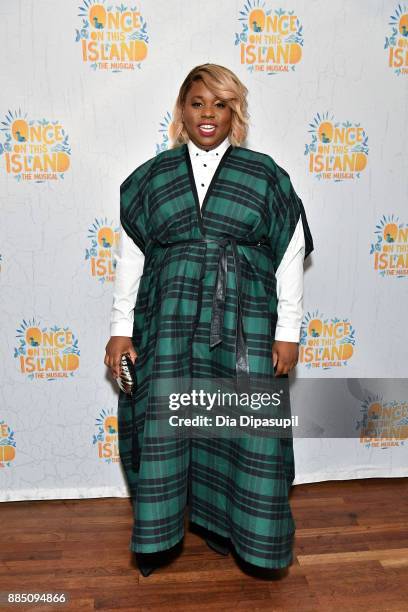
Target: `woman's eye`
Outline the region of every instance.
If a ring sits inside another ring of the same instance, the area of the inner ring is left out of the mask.
[[[227,105],[226,104],[222,102],[219,102],[215,104],[217,105],[215,106],[223,108]],[[201,103],[199,102],[193,102],[192,105],[193,107],[197,107],[201,106]]]

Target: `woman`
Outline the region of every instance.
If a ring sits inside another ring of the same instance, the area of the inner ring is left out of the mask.
[[[297,362],[302,311],[303,261],[314,248],[303,205],[295,192],[288,175],[270,156],[242,147],[248,129],[247,90],[231,70],[211,63],[193,68],[180,88],[169,132],[173,147],[139,165],[121,185],[120,215],[121,231],[111,322],[111,337],[106,347],[105,363],[117,378],[120,356],[127,351],[136,365],[137,391],[133,398],[120,391],[118,408],[119,450],[132,497],[135,519],[130,549],[136,552],[140,569],[146,576],[154,566],[145,562],[149,554],[172,549],[184,536],[184,510],[188,503],[190,521],[207,530],[207,544],[222,554],[228,554],[231,545],[245,562],[263,568],[284,568],[291,563],[295,527],[287,497],[294,477],[293,440],[267,437],[228,438],[167,438],[160,435],[159,420],[168,414],[153,389],[152,380],[190,377],[227,378],[287,376]]]

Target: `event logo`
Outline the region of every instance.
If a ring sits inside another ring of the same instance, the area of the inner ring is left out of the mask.
[[[333,367],[341,367],[347,365],[354,352],[353,347],[355,343],[355,331],[348,319],[331,318],[333,319],[324,318],[317,311],[311,314],[307,312],[302,322],[299,346],[299,362],[304,363],[307,368],[316,368],[329,369]]]
[[[399,218],[392,215],[387,217],[384,215],[376,226],[375,233],[377,237],[376,243],[371,245],[370,254],[374,254],[374,269],[378,271],[381,276],[394,276],[398,278],[408,278],[408,223],[398,223]]]
[[[116,72],[141,68],[141,63],[147,56],[148,45],[147,24],[143,19],[138,7],[127,7],[123,3],[119,6],[113,4],[108,1],[109,6],[106,6],[106,0],[84,0],[79,9],[79,15],[82,19],[82,26],[80,30],[76,30],[76,41],[81,43],[83,63],[89,63],[91,68]]]
[[[88,237],[90,240],[90,247],[85,250],[85,260],[90,260],[90,266],[91,276],[97,278],[101,283],[110,282],[114,282],[115,277],[114,273],[116,266],[113,249],[119,244],[119,228],[113,228],[113,223],[108,224],[107,218],[96,220],[88,230]]]
[[[364,129],[359,123],[343,122],[334,122],[334,116],[329,117],[329,112],[321,114],[318,113],[310,124],[311,142],[306,144],[305,155],[309,156],[309,172],[319,179],[326,179],[336,181],[348,179],[360,178],[360,173],[367,167],[368,153],[368,137]]]
[[[15,453],[16,443],[14,439],[14,432],[7,424],[4,420],[0,420],[0,468],[9,467],[11,466],[11,462],[15,459]]]
[[[394,71],[396,75],[408,74],[408,12],[407,5],[399,3],[393,15],[390,16],[389,26],[391,26],[391,34],[385,38],[385,43],[384,48],[388,50],[388,64]]]
[[[66,132],[59,121],[49,121],[45,119],[27,120],[27,113],[23,118],[20,108],[18,113],[9,110],[0,129],[5,138],[0,144],[0,155],[3,154],[7,173],[12,175],[18,180],[41,182],[48,180],[64,179],[64,173],[69,169],[71,151]]]
[[[114,415],[112,409],[110,411],[102,409],[99,416],[96,420],[95,425],[98,433],[93,435],[93,445],[97,445],[98,453],[98,457],[108,463],[114,463],[120,460],[118,448],[118,421],[117,416]]]
[[[396,401],[386,402],[378,396],[370,397],[362,402],[361,408],[362,418],[357,424],[356,429],[360,431],[360,442],[368,448],[386,448],[400,446],[404,446],[405,442],[408,438],[408,402],[405,401],[401,402]]]
[[[57,378],[65,378],[72,377],[79,366],[79,357],[78,340],[68,327],[61,328],[56,325],[47,331],[47,327],[41,328],[33,319],[27,323],[24,319],[22,325],[18,328],[16,337],[19,338],[19,346],[14,348],[14,357],[18,359],[21,373],[26,375],[28,379],[40,379],[53,380]]]
[[[168,132],[169,126],[172,120],[172,114],[168,111],[160,123],[159,132],[161,138],[161,142],[156,144],[156,155],[163,151],[168,149],[170,140]]]
[[[265,9],[265,3],[260,0],[248,0],[241,11],[238,19],[241,23],[242,28],[241,32],[235,34],[235,46],[239,46],[241,64],[245,64],[249,71],[264,72],[273,76],[279,72],[288,72],[295,69],[302,57],[303,37],[303,27],[294,11],[288,11],[280,8],[274,11]]]

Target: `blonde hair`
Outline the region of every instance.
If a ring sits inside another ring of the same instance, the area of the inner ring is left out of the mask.
[[[189,141],[189,136],[183,124],[182,115],[183,108],[189,89],[194,81],[202,80],[211,93],[228,105],[232,109],[231,127],[229,135],[229,141],[234,146],[239,146],[246,138],[249,125],[249,116],[247,110],[247,98],[248,90],[233,72],[227,68],[216,64],[207,63],[195,67],[189,73],[182,84],[173,111],[173,118],[168,129],[169,136],[172,143],[170,148],[175,148]]]

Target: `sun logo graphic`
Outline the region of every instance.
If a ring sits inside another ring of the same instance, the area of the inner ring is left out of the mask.
[[[398,446],[404,446],[405,442],[408,438],[408,402],[404,401],[396,401],[384,402],[380,396],[367,397],[362,403],[361,408],[361,419],[356,423],[356,428],[360,433],[360,443],[365,445],[368,448],[386,448]]]
[[[17,330],[16,336],[19,340],[19,346],[14,348],[14,357],[19,361],[20,372],[30,379],[40,379],[53,380],[57,378],[67,378],[72,377],[79,366],[79,357],[78,340],[68,327],[61,328],[57,326],[50,328],[42,328],[33,318],[26,323],[25,319]]]
[[[287,72],[295,70],[296,65],[301,61],[303,52],[303,27],[294,11],[279,9],[274,11],[265,8],[265,3],[258,0],[248,0],[241,10],[238,20],[241,24],[241,32],[235,34],[235,46],[239,46],[241,64],[245,65],[250,72],[262,72],[272,75],[282,72]]]
[[[90,246],[85,251],[85,260],[89,260],[91,276],[98,279],[100,283],[113,282],[115,278],[116,261],[114,255],[114,249],[117,249],[119,242],[119,227],[113,227],[113,221],[109,225],[106,217],[103,219],[96,220],[88,230],[88,239],[90,239]]]
[[[390,16],[389,26],[391,27],[391,32],[389,36],[386,35],[384,49],[388,50],[388,66],[394,69],[395,74],[400,75],[408,74],[408,9],[406,4],[399,3],[393,15]]]
[[[360,173],[366,169],[368,158],[368,137],[364,129],[359,123],[343,122],[334,122],[334,116],[329,117],[329,112],[317,114],[309,125],[309,132],[311,136],[311,140],[306,146],[304,155],[309,157],[309,172],[319,179],[333,180],[335,182],[350,179],[360,178]]]
[[[172,120],[172,114],[168,110],[167,112],[162,120],[159,125],[160,142],[156,144],[156,155],[165,150],[168,150],[170,140],[168,130],[170,124]]]
[[[393,215],[383,216],[376,226],[375,234],[376,236],[376,242],[371,244],[370,255],[373,255],[374,268],[382,276],[393,276],[399,278],[408,278],[408,224],[399,223],[399,218]]]
[[[108,463],[116,463],[120,460],[118,448],[118,421],[117,416],[114,415],[112,409],[110,410],[102,409],[95,423],[97,433],[93,435],[93,444],[98,448],[98,458]]]
[[[104,0],[84,0],[79,8],[79,16],[82,20],[82,27],[76,30],[76,41],[81,44],[83,62],[89,64],[93,70],[109,70],[113,72],[120,72],[124,70],[133,70],[140,67],[147,56],[148,44],[147,25],[137,7],[127,7],[122,2],[120,6]]]
[[[302,322],[299,346],[299,362],[304,364],[309,369],[316,368],[329,369],[335,367],[339,367],[346,366],[353,355],[355,342],[355,331],[348,319],[343,319],[335,318],[329,319],[324,317],[317,311],[313,313],[306,313]]]
[[[13,176],[19,181],[32,181],[41,183],[50,180],[63,179],[66,171],[70,168],[70,160],[71,150],[65,130],[59,121],[50,121],[45,119],[37,120],[27,120],[27,113],[23,116],[20,108],[18,112],[8,111],[0,129],[4,138],[0,144],[0,156],[4,155],[4,165],[7,173]]]
[[[14,432],[7,424],[4,420],[0,420],[0,468],[10,467],[15,458],[16,450],[16,443],[14,439]]]

